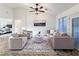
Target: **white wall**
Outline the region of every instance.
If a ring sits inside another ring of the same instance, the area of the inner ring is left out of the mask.
[[[14,29],[15,31],[14,32],[17,32],[18,31],[18,33],[21,33],[22,30],[22,28],[26,28],[27,26],[26,26],[26,18],[27,16],[26,16],[26,9],[23,9],[23,8],[16,8],[14,9],[14,23],[15,23],[15,29]],[[18,27],[16,28],[16,27]],[[17,23],[16,23],[17,22]],[[17,29],[17,30],[16,30]]]
[[[68,17],[67,24],[67,33],[72,36],[72,18],[78,16],[79,16],[79,4],[76,5],[69,9],[60,14],[56,17],[56,21],[58,21],[59,18],[66,16]],[[57,27],[58,27],[58,26],[57,25]],[[56,27],[56,29],[57,29],[57,28]]]
[[[26,22],[27,26],[27,30],[33,31],[33,35],[36,35],[40,30],[42,34],[43,35],[47,33],[45,32],[49,29],[54,29],[55,30],[56,23],[56,19],[55,16],[52,15],[47,13],[42,13],[37,15],[36,16],[34,12],[32,13],[33,12],[28,12],[27,15],[27,24]],[[33,20],[46,20],[46,26],[43,27],[41,26],[42,27],[38,26],[40,27],[34,26],[33,22],[35,21]]]
[[[13,17],[13,10],[12,9],[7,7],[0,3],[0,17],[12,19]]]
[[[5,5],[0,3],[0,27],[2,27],[6,24],[8,24],[6,23],[12,24],[13,18],[13,9],[9,8],[5,6],[3,6]]]

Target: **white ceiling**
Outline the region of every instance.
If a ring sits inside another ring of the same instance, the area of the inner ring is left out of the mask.
[[[41,3],[43,4],[39,4],[41,5],[48,9],[48,11],[47,9],[48,13],[50,13],[54,15],[58,15],[58,14],[63,12],[68,9],[74,6],[75,5],[77,4],[75,3]],[[21,3],[4,3],[4,5],[11,8],[15,8],[19,7],[29,9],[30,6],[33,6],[34,8],[35,4],[33,3],[23,3],[25,4]]]

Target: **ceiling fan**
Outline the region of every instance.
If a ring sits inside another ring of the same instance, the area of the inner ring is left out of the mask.
[[[39,3],[36,3],[35,5],[35,9],[34,7],[29,7],[34,10],[32,11],[28,11],[31,12],[35,12],[35,13],[37,16],[39,12],[46,13],[44,12],[48,9],[45,9],[42,5],[41,7]]]

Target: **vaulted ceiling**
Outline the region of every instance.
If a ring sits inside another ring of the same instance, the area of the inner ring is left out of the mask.
[[[47,12],[53,14],[51,15],[55,15],[55,16],[59,14],[72,7],[76,5],[76,3],[40,3],[40,5],[44,6],[47,10],[48,8]],[[33,3],[4,3],[5,6],[12,8],[18,8],[16,7],[26,8],[27,10],[31,8],[28,7],[35,7],[35,4]]]

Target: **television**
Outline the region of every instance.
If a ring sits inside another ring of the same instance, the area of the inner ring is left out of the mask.
[[[46,26],[46,21],[44,20],[35,20],[34,22],[34,26]]]

